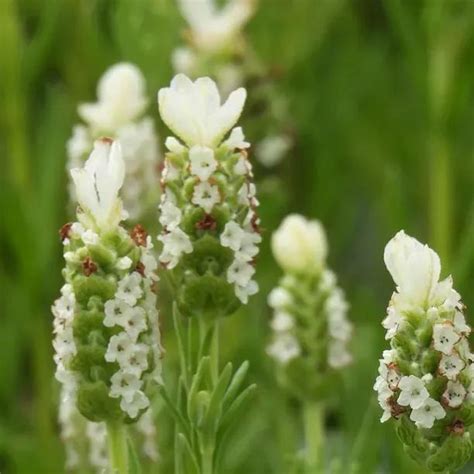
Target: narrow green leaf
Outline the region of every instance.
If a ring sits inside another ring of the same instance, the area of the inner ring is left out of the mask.
[[[242,392],[234,401],[222,417],[221,422],[221,426],[223,430],[228,429],[238,413],[239,410],[245,401],[246,401],[254,394],[257,387],[257,384],[252,384],[242,391]]]
[[[200,471],[197,459],[187,439],[181,432],[177,434],[178,447],[179,451],[182,456],[183,464],[185,468],[184,473],[187,474],[199,474]]]
[[[177,303],[174,303],[172,313],[173,311],[173,320],[174,326],[178,347],[179,356],[180,362],[181,373],[185,378],[184,382],[187,388],[188,386],[186,374],[187,373],[186,368],[186,361],[185,350],[184,337],[182,329],[182,325],[180,319],[182,317],[177,307]]]
[[[128,474],[142,474],[142,471],[139,459],[134,445],[131,439],[129,437],[127,441],[128,447],[129,461],[129,465]]]
[[[225,367],[220,376],[212,394],[208,409],[203,422],[203,429],[215,433],[221,416],[225,393],[232,375],[232,364],[229,362]]]
[[[249,367],[249,361],[244,361],[235,373],[229,386],[225,394],[223,404],[224,408],[228,407],[232,403],[236,396],[247,374]]]
[[[210,360],[209,356],[205,356],[207,357],[202,358],[198,366],[197,371],[192,380],[191,387],[189,391],[187,403],[187,409],[189,417],[192,419],[197,412],[198,404],[197,395],[200,390],[201,392],[201,383],[203,379],[205,374],[209,367]]]
[[[183,416],[176,408],[169,395],[166,390],[166,389],[163,385],[159,387],[159,392],[166,405],[169,409],[171,414],[175,420],[187,434],[189,437],[190,428],[187,422]]]

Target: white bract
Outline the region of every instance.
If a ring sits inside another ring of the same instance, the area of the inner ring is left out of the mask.
[[[79,114],[84,121],[91,125],[94,130],[98,130],[101,133],[109,133],[135,119],[138,115],[142,113],[147,103],[145,96],[145,82],[143,76],[138,68],[132,64],[128,63],[119,63],[107,70],[98,83],[97,91],[98,101],[95,103],[82,104],[79,108]]]
[[[434,297],[437,288],[441,270],[440,260],[437,254],[426,245],[409,236],[402,230],[396,234],[394,238],[386,245],[384,253],[384,260],[387,268],[397,286],[398,292],[407,302],[426,308],[430,306],[430,301]]]
[[[310,221],[299,215],[295,214],[291,214],[285,218],[280,226],[272,236],[272,248],[275,259],[284,270],[290,272],[304,272],[308,271],[314,273],[321,270],[325,262],[327,254],[327,242],[324,230],[319,221],[314,220]]]
[[[213,148],[218,145],[224,136],[232,127],[240,117],[246,97],[246,89],[240,88],[230,94],[226,102],[222,104],[219,92],[214,81],[206,77],[198,79],[194,82],[183,74],[178,74],[172,81],[169,87],[160,89],[158,96],[159,111],[162,118],[168,127],[190,147],[197,145]]]
[[[232,43],[252,14],[253,10],[253,0],[228,0],[225,6],[219,9],[216,0],[180,0],[179,3],[182,14],[187,21],[191,29],[192,40],[199,50],[212,52],[224,49]],[[175,61],[179,61],[181,66],[188,66],[193,59],[188,54],[181,51]]]
[[[93,151],[83,168],[70,170],[75,185],[77,197],[82,210],[89,216],[100,230],[105,230],[117,226],[122,218],[122,204],[118,194],[124,180],[125,172],[125,167],[122,157],[120,144],[106,139],[96,141]]]
[[[243,131],[241,127],[236,127],[232,129],[232,130],[227,140],[222,143],[231,150],[239,149],[242,150],[250,147],[250,142],[245,141],[245,137]],[[240,173],[243,174],[245,173]]]
[[[97,93],[97,102],[78,105],[78,111],[85,124],[74,126],[72,135],[67,144],[68,159],[67,168],[72,169],[81,167],[93,148],[94,140],[107,135],[121,143],[123,161],[126,163],[126,174],[122,194],[125,209],[130,217],[135,220],[145,212],[158,194],[157,182],[158,178],[157,167],[159,152],[154,123],[150,117],[142,117],[147,103],[144,78],[137,67],[128,63],[119,63],[108,69],[99,81]],[[72,184],[69,188],[71,202],[76,202],[76,194]]]

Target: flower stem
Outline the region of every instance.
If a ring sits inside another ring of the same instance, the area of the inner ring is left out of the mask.
[[[107,428],[108,450],[110,466],[110,474],[128,474],[129,469],[128,450],[126,434],[126,427],[121,423],[115,423],[111,422],[107,424]]]
[[[303,416],[305,440],[305,454],[306,474],[315,474],[321,471],[322,463],[323,444],[324,432],[324,410],[323,406],[320,402],[306,401],[303,407]]]
[[[219,376],[219,324],[217,318],[214,323],[213,336],[211,342],[210,352],[211,362],[211,369],[213,379],[216,383]]]
[[[213,474],[214,470],[213,469],[213,464],[214,446],[212,445],[210,446],[206,446],[204,450],[202,452],[202,465],[201,474]]]

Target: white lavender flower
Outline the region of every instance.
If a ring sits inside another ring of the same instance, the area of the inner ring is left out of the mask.
[[[131,63],[118,63],[107,70],[99,81],[97,89],[97,102],[80,104],[77,112],[86,125],[74,125],[73,133],[67,144],[68,161],[67,170],[81,167],[93,148],[94,140],[102,136],[110,136],[121,142],[122,152],[126,167],[125,185],[122,194],[126,209],[131,219],[136,220],[144,214],[157,199],[158,165],[159,157],[158,142],[152,118],[143,116],[148,101],[145,90],[145,81],[139,69]],[[76,199],[74,187],[71,183],[70,192],[72,202]]]
[[[471,332],[465,320],[459,294],[453,289],[451,276],[440,282],[441,264],[438,255],[431,249],[401,231],[387,244],[384,255],[385,263],[397,286],[389,304],[387,316],[383,322],[391,348],[380,361],[379,373],[374,388],[378,393],[378,400],[383,412],[381,422],[393,419],[397,422],[397,431],[411,456],[434,471],[456,471],[468,460],[472,447],[467,428],[471,423],[474,407],[468,395],[473,380],[472,357],[466,336]]]
[[[157,278],[151,240],[140,226],[136,226],[129,235],[119,223],[125,215],[119,194],[125,175],[125,167],[119,145],[110,139],[96,141],[93,152],[84,167],[71,171],[79,202],[78,223],[66,224],[61,230],[66,260],[65,276],[66,282],[61,291],[62,295],[53,306],[56,377],[63,385],[63,393],[67,394],[70,400],[74,399],[80,413],[93,422],[135,420],[149,405],[150,388],[159,378],[161,353],[154,288]]]
[[[249,296],[257,292],[258,287],[253,278],[255,271],[254,262],[261,239],[258,229],[258,220],[255,210],[258,205],[252,180],[251,166],[243,149],[249,146],[240,127],[233,128],[242,111],[246,96],[245,90],[241,88],[231,93],[223,104],[216,85],[210,78],[200,78],[193,82],[181,73],[173,79],[170,86],[159,91],[158,100],[160,114],[166,124],[184,143],[173,137],[166,139],[166,147],[170,150],[166,155],[162,181],[164,190],[160,206],[160,222],[163,226],[163,232],[158,238],[162,244],[160,260],[167,268],[175,273],[176,290],[180,295],[177,299],[183,312],[206,312],[212,308],[218,313],[227,314],[234,311],[240,303],[246,303]],[[223,140],[231,129],[230,136]]]

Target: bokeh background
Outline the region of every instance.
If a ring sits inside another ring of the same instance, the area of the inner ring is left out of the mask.
[[[400,228],[428,243],[442,255],[444,276],[451,272],[468,308],[474,305],[474,0],[260,0],[255,15],[246,29],[247,42],[268,68],[277,71],[274,88],[288,101],[288,118],[295,134],[295,149],[275,171],[260,174],[264,244],[257,271],[262,290],[246,308],[223,323],[223,359],[252,362],[250,378],[259,384],[259,392],[244,414],[230,446],[225,474],[286,474],[288,456],[302,447],[297,402],[279,391],[265,349],[270,314],[264,298],[281,274],[269,255],[269,236],[284,215],[293,210],[322,220],[330,240],[330,261],[347,293],[356,330],[352,344],[355,362],[345,372],[331,402],[327,419],[327,456],[344,472],[405,474],[423,472],[406,458],[390,424],[379,424],[380,412],[372,391],[379,356],[386,345],[381,323],[393,286],[382,260],[383,246]],[[147,79],[151,109],[162,140],[167,134],[159,119],[155,101],[156,91],[172,78],[171,52],[180,42],[184,24],[174,0],[0,0],[0,324],[0,473],[62,473],[64,456],[58,435],[57,414],[58,387],[53,377],[50,306],[61,285],[62,252],[57,230],[68,219],[64,147],[75,121],[77,103],[94,99],[97,79],[113,63],[124,60],[138,64]],[[169,473],[171,455],[170,418],[162,409],[157,420],[163,464],[146,472]],[[173,340],[166,306],[162,313],[169,372],[173,369]],[[253,119],[244,112],[241,122],[251,142],[262,138],[267,124],[252,127]]]

